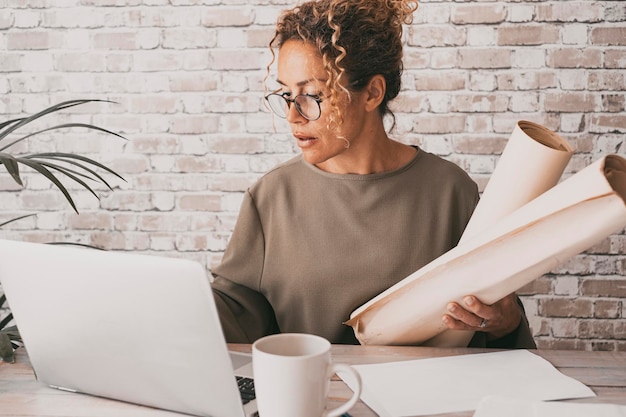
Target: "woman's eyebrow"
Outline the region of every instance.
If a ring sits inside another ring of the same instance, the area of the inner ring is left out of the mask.
[[[327,80],[322,80],[314,78],[311,78],[306,80],[297,82],[296,85],[297,87],[301,87],[315,81],[321,82],[325,82]],[[276,82],[283,86],[286,86],[286,84],[282,81],[279,79],[277,79]]]

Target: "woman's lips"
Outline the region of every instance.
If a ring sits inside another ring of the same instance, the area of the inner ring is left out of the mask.
[[[297,139],[299,147],[304,147],[311,146],[316,139],[317,138],[298,134],[297,134],[293,136]]]

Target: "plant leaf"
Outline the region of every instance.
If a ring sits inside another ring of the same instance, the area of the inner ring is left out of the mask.
[[[64,195],[69,203],[77,214],[79,213],[75,204],[71,196],[63,184],[46,168],[37,162],[31,161],[27,159],[20,159],[21,163],[28,166],[37,171],[43,175],[51,181]]]
[[[20,119],[15,123],[9,125],[9,127],[3,131],[0,132],[0,141],[13,132],[22,126],[27,124],[48,114],[62,110],[68,108],[79,105],[85,104],[91,102],[103,102],[116,103],[110,100],[90,99],[81,99],[79,100],[71,100],[56,104],[45,109],[31,116]]]
[[[9,154],[3,153],[0,152],[0,164],[4,165],[7,171],[11,176],[19,185],[23,187],[23,183],[19,174],[19,166],[16,158]]]
[[[11,312],[9,312],[9,314],[4,318],[0,321],[0,330],[4,329],[8,324],[10,322],[13,320],[13,316]]]
[[[8,334],[0,332],[0,357],[4,361],[10,363],[15,363],[14,352],[10,339]]]
[[[57,153],[40,153],[26,156],[26,158],[44,158],[60,160],[66,162],[79,166],[87,171],[91,173],[108,186],[106,182],[103,178],[93,171],[84,166],[73,161],[69,161],[69,159],[74,159],[82,161],[100,168],[126,182],[124,178],[116,172],[110,168],[97,161],[87,157],[80,155],[73,154],[67,153],[55,152]]]
[[[16,218],[11,219],[3,223],[0,223],[0,227],[2,227],[8,224],[25,218],[33,216],[35,216],[37,215],[33,213],[33,214],[24,215]],[[2,304],[0,302],[0,308]]]
[[[67,123],[65,124],[57,125],[34,132],[15,140],[12,142],[2,147],[0,147],[0,151],[3,151],[12,146],[33,136],[50,131],[55,130],[67,128],[78,127],[83,127],[88,129],[95,130],[110,134],[116,136],[125,140],[128,140],[124,136],[101,127],[95,125],[82,123]]]

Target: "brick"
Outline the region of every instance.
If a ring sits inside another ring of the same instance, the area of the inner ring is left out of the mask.
[[[482,114],[468,114],[466,118],[466,130],[468,134],[477,133],[482,134],[480,135],[485,136],[485,132],[490,132],[493,130],[492,123],[492,119],[490,115]]]
[[[520,23],[525,22],[529,22],[533,21],[535,12],[534,10],[534,6],[530,4],[508,4],[508,10],[507,21]]]
[[[553,44],[558,42],[559,36],[559,28],[542,25],[517,25],[511,27],[503,26],[498,29],[498,45],[504,46],[509,45],[534,45]]]
[[[606,49],[604,55],[604,68],[611,68],[622,69],[626,67],[626,50],[618,49]]]
[[[622,133],[626,132],[626,115],[597,114],[592,114],[589,129],[590,132],[603,133]]]
[[[272,38],[274,34],[274,28],[258,27],[252,27],[247,29],[245,33],[247,41],[245,46],[249,48],[255,48],[268,47],[269,43]]]
[[[622,2],[616,2],[613,4],[607,4],[604,8],[604,19],[609,22],[622,22],[626,21],[626,5]]]
[[[569,45],[588,45],[588,26],[584,24],[568,24],[562,28],[562,39],[564,44]]]
[[[613,325],[612,321],[590,320],[581,320],[579,323],[578,336],[583,339],[611,339],[613,332]]]
[[[469,89],[475,91],[493,91],[497,89],[497,77],[493,74],[471,73],[469,83]]]
[[[214,133],[218,131],[219,127],[219,117],[215,116],[198,116],[192,115],[182,116],[178,115],[170,118],[170,132],[177,134],[199,134]]]
[[[587,344],[583,341],[567,339],[540,339],[536,341],[539,349],[565,350],[589,350]]]
[[[137,49],[137,32],[133,31],[129,31],[125,32],[116,32],[108,33],[98,32],[93,35],[93,46],[97,49],[120,50],[132,50]]]
[[[574,276],[557,276],[554,281],[554,294],[558,295],[573,296],[577,296],[578,292],[579,285],[578,278]]]
[[[439,49],[435,50],[429,50],[430,62],[430,67],[435,69],[456,68],[459,64],[459,56],[456,50],[444,49]]]
[[[50,38],[49,33],[41,31],[30,31],[26,32],[7,33],[7,50],[46,50],[50,48]]]
[[[569,93],[549,93],[545,94],[544,103],[544,108],[546,111],[569,112],[575,112],[588,111],[593,112],[599,105],[599,96],[586,93],[576,93],[573,92]]]
[[[154,207],[151,201],[151,197],[149,193],[128,192],[120,190],[115,190],[117,191],[100,200],[102,209],[118,210],[141,211],[145,211],[152,210]]]
[[[169,28],[162,31],[161,35],[162,39],[162,47],[165,49],[193,49],[202,48],[202,49],[215,47],[217,44],[217,33],[213,30],[201,28]]]
[[[221,251],[225,250],[227,243],[226,237],[218,234],[208,234],[204,233],[199,235],[187,233],[187,234],[180,236],[180,235],[176,237],[176,249],[179,251],[204,251],[208,250],[215,251]]]
[[[548,51],[547,62],[550,67],[559,68],[602,68],[602,51],[597,49],[563,48],[559,49]]]
[[[578,336],[578,324],[576,320],[568,319],[552,319],[550,324],[552,336],[559,338],[574,338]]]
[[[544,67],[545,59],[545,50],[538,48],[520,48],[515,50],[512,56],[513,58],[512,62],[514,67],[523,69],[532,68],[536,69]]]
[[[162,71],[174,71],[182,69],[183,65],[180,58],[180,55],[172,52],[162,52],[150,51],[149,53],[145,51],[142,53],[136,53],[133,57],[133,69],[139,72]]]
[[[202,19],[201,21],[202,25],[210,27],[223,26],[229,27],[248,26],[254,22],[254,10],[250,7],[212,7],[205,10],[205,11],[202,15]]]
[[[418,27],[411,27],[407,41],[408,45],[426,48],[444,46],[461,46],[466,44],[466,30],[461,27],[453,27],[446,25],[425,25]]]
[[[622,91],[626,90],[626,78],[623,71],[609,71],[603,70],[601,71],[592,71],[588,73],[587,85],[589,90],[601,90]]]
[[[510,100],[509,109],[514,112],[534,112],[540,110],[539,95],[540,94],[528,92],[526,93],[518,93],[511,95]]]
[[[582,132],[585,127],[585,119],[583,114],[577,114],[567,113],[561,115],[561,123],[560,130],[563,132]]]
[[[599,3],[592,3],[584,1],[570,1],[561,3],[541,4],[537,5],[537,11],[536,20],[548,22],[587,22],[594,23],[602,20],[604,13],[604,5]]]
[[[424,90],[428,91],[439,90],[461,90],[465,88],[466,82],[466,74],[463,72],[447,71],[427,72],[419,72],[415,77],[415,83],[413,87],[418,91]]]
[[[11,28],[14,24],[15,18],[15,14],[14,12],[7,9],[3,9],[5,10],[0,10],[0,30],[3,30]]]
[[[499,73],[496,76],[497,85],[499,90],[529,90],[555,88],[558,85],[556,71],[533,70],[523,71],[517,70]]]
[[[176,138],[140,137],[134,137],[129,146],[132,151],[144,154],[173,154],[179,152],[180,142]]]
[[[453,141],[453,150],[458,153],[479,154],[497,155],[501,154],[508,140],[502,137],[490,137],[470,135],[465,135],[461,136],[456,136]]]
[[[237,135],[237,138],[225,135],[223,136],[217,136],[212,139],[208,145],[209,149],[214,152],[226,154],[247,154],[251,153],[254,154],[263,152],[264,148],[264,143],[262,138],[248,135],[246,136]]]
[[[269,58],[265,59],[269,52],[246,49],[233,49],[231,50],[211,50],[209,53],[211,65],[211,68],[215,70],[244,70],[257,69],[263,63],[269,63]]]
[[[219,74],[211,72],[203,72],[199,73],[195,72],[174,74],[170,76],[169,86],[171,91],[176,92],[192,92],[213,91],[217,89],[219,78]]]
[[[414,131],[422,133],[459,133],[465,131],[465,117],[462,115],[448,115],[444,116],[436,115],[431,115],[427,117],[421,117],[414,122]]]
[[[616,300],[595,300],[594,303],[594,318],[605,318],[614,319],[619,317],[619,313],[621,305],[620,301]]]
[[[541,300],[539,304],[539,312],[542,316],[559,317],[593,317],[593,304],[592,300],[564,298],[554,298],[556,299],[545,300]]]
[[[616,345],[614,342],[608,341],[592,341],[591,346],[591,350],[598,351],[607,351],[611,352],[616,350]]]
[[[626,45],[626,27],[595,27],[591,29],[591,43],[595,45]]]
[[[583,279],[581,287],[581,296],[600,297],[613,297],[626,298],[626,280],[620,279],[609,279],[600,278],[596,279]]]
[[[451,110],[454,112],[503,112],[507,110],[509,101],[508,97],[504,95],[490,93],[492,94],[459,94],[453,96],[452,101]]]
[[[503,22],[506,16],[506,10],[504,5],[500,4],[488,4],[484,5],[480,4],[468,4],[464,5],[460,4],[452,9],[451,17],[451,21],[456,24],[491,24]]]
[[[459,51],[460,62],[459,64],[461,68],[472,68],[476,69],[481,68],[511,68],[511,63],[512,53],[510,50],[492,49],[463,49]]]
[[[626,97],[622,94],[601,94],[602,104],[601,110],[605,112],[615,112],[615,113],[623,111],[626,107]]]

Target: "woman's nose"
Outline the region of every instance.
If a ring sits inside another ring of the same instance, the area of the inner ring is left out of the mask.
[[[295,103],[288,103],[287,107],[286,118],[289,123],[302,123],[307,120],[300,114],[300,113],[297,109],[297,107]]]

